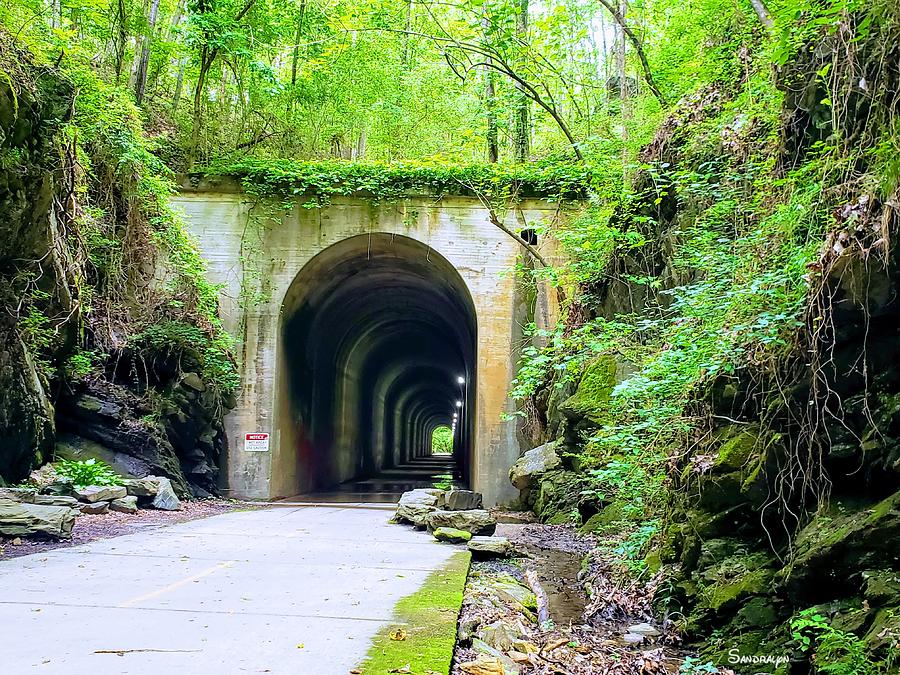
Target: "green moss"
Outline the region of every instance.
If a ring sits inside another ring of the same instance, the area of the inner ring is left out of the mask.
[[[752,598],[740,609],[736,616],[735,622],[742,626],[753,628],[761,628],[773,625],[778,622],[778,614],[773,604],[773,599],[770,597],[760,597]]]
[[[547,523],[553,525],[558,525],[569,524],[572,522],[572,518],[571,514],[560,511],[553,514],[550,518],[546,520]]]
[[[393,670],[409,665],[411,673],[449,672],[456,639],[457,622],[470,561],[470,553],[459,552],[442,568],[432,573],[419,590],[403,599],[396,605],[394,622],[377,634],[366,658],[358,669],[365,675],[387,675]],[[403,631],[403,640],[391,639],[399,631]]]
[[[717,584],[708,588],[704,594],[705,605],[711,609],[719,611],[750,595],[765,593],[769,588],[772,577],[772,572],[765,570],[756,570],[732,582]]]
[[[602,419],[608,408],[612,391],[616,385],[617,363],[615,357],[611,355],[601,355],[594,360],[585,368],[575,393],[561,404],[560,411],[569,418],[585,418],[598,422]]]
[[[874,603],[885,604],[900,604],[900,572],[896,572],[892,570],[865,571],[862,576],[865,580],[865,597],[870,601]]]
[[[900,607],[878,610],[869,629],[863,638],[867,648],[876,653],[884,651],[893,650],[895,660],[900,658],[896,653],[898,643],[900,643]]]
[[[580,528],[583,533],[592,533],[602,531],[614,524],[624,522],[635,522],[639,520],[641,515],[640,510],[634,506],[631,502],[623,501],[615,501],[607,506],[601,511],[593,516]]]
[[[716,468],[727,470],[739,470],[747,463],[760,443],[760,436],[758,430],[754,427],[741,427],[736,429],[730,427],[727,439],[721,444],[715,464]]]
[[[772,561],[766,554],[756,553],[731,556],[719,564],[706,570],[703,574],[705,582],[702,593],[701,607],[720,612],[736,605],[742,600],[748,597],[770,593],[774,572],[770,565]]]
[[[454,543],[468,542],[472,538],[472,534],[466,531],[449,527],[443,528],[434,529],[433,536],[439,541],[444,541]]]
[[[652,551],[645,557],[644,562],[650,575],[655,575],[662,567],[662,562],[660,554],[658,551]]]

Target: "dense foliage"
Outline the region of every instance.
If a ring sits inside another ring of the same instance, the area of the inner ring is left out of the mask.
[[[836,340],[825,280],[849,242],[867,240],[864,260],[886,264],[900,179],[896,84],[899,8],[889,0],[626,0],[477,1],[383,0],[11,0],[0,5],[0,84],[38,88],[18,71],[11,43],[74,91],[68,111],[60,112],[59,172],[71,177],[80,305],[87,326],[68,347],[64,368],[70,380],[91,378],[116,349],[164,356],[192,352],[205,378],[224,398],[240,386],[228,338],[217,315],[218,288],[206,281],[204,264],[167,202],[177,173],[232,175],[255,197],[304,198],[309,207],[352,192],[395,201],[412,192],[477,194],[490,206],[531,195],[584,203],[578,218],[539,225],[558,241],[567,261],[555,267],[521,265],[523,283],[549,280],[563,299],[563,321],[551,330],[531,329],[512,393],[535,443],[548,440],[553,415],[568,403],[585,423],[562,434],[565,467],[577,476],[577,491],[554,522],[584,521],[581,505],[617,511],[598,533],[632,576],[657,571],[650,549],[660,546],[691,481],[707,475],[723,454],[704,452],[723,423],[752,426],[713,411],[709,391],[726,386],[750,390],[756,434],[788,447],[760,510],[776,512],[785,531],[778,554],[792,555],[792,535],[827,506],[831,480],[821,468],[821,430],[841,405],[827,390],[822,356]],[[861,639],[809,607],[780,624],[821,672],[879,672]],[[47,375],[62,337],[46,291],[30,277],[18,310],[19,331]],[[22,154],[3,150],[0,170],[17,171]],[[778,415],[791,418],[783,439],[766,426]],[[435,430],[434,450],[450,451],[449,429]],[[714,666],[689,660],[683,672],[716,672]],[[810,401],[794,411],[796,391]]]

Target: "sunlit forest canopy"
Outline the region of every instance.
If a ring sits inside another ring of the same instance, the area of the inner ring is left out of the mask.
[[[664,103],[677,101],[701,79],[734,78],[742,66],[734,51],[751,33],[763,31],[750,3],[721,0],[642,0],[628,3],[625,17],[607,0],[447,2],[392,0],[16,0],[0,6],[0,20],[20,42],[69,71],[77,82],[94,76],[132,91],[158,155],[172,168],[183,169],[232,155],[308,159],[421,160],[468,162],[620,157],[622,148],[638,148],[660,119]],[[616,16],[629,27],[624,41]]]

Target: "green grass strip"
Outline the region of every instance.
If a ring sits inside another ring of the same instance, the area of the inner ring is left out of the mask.
[[[396,607],[393,622],[377,634],[366,658],[357,669],[364,675],[387,675],[393,671],[416,675],[447,674],[450,668],[456,639],[457,623],[470,561],[470,552],[461,551],[452,556],[444,567],[431,573],[420,589],[399,601]]]

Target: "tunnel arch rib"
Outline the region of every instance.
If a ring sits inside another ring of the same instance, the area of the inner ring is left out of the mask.
[[[367,478],[430,453],[432,430],[439,425],[451,425],[455,411],[461,416],[454,440],[454,456],[464,481],[470,476],[474,438],[477,327],[476,310],[468,287],[454,266],[432,248],[412,238],[386,233],[374,233],[350,237],[325,248],[301,268],[285,295],[281,313],[278,400],[279,453],[271,470],[285,492],[304,493],[331,489],[344,482]]]

